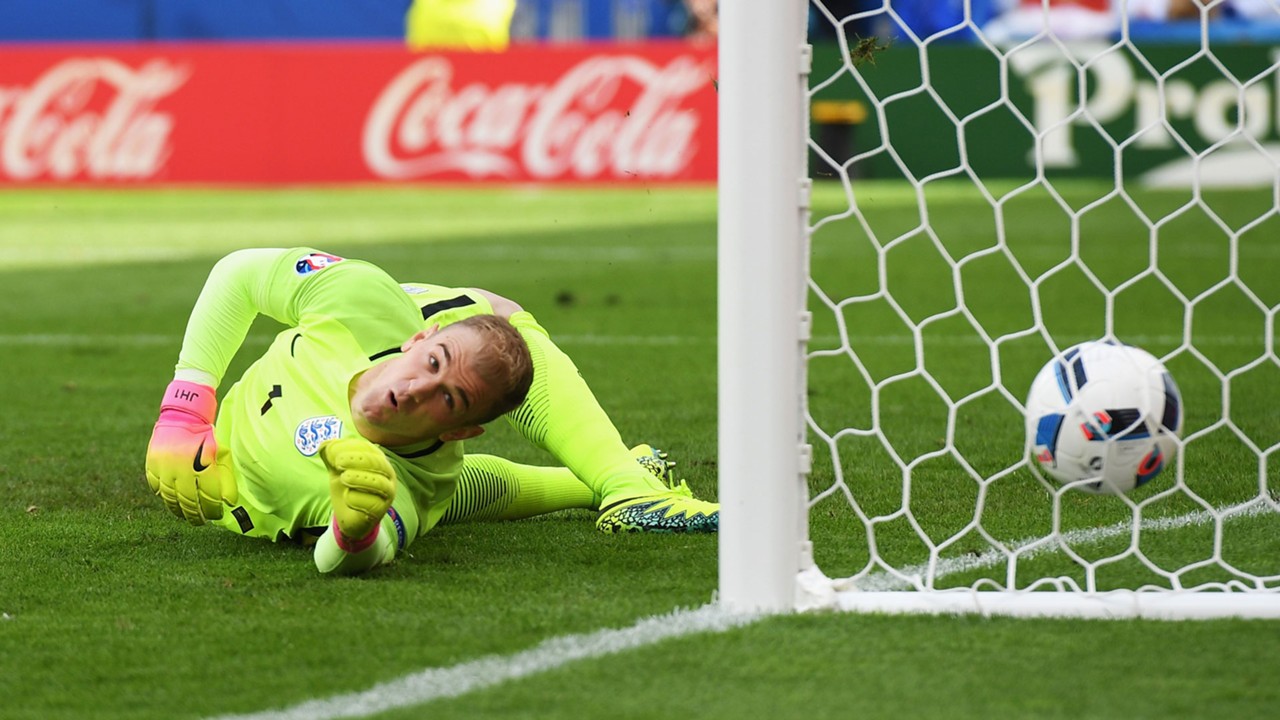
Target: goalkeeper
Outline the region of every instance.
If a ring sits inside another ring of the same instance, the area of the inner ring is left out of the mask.
[[[694,499],[684,483],[675,484],[663,456],[643,445],[630,452],[571,362],[530,315],[513,302],[482,290],[459,290],[419,284],[399,285],[377,266],[304,248],[239,250],[221,259],[211,271],[188,323],[173,382],[167,388],[147,452],[146,480],[170,511],[194,524],[213,523],[245,536],[316,543],[314,558],[320,572],[357,573],[387,562],[437,524],[482,519],[517,519],[569,508],[600,509],[596,524],[601,531],[715,532],[719,506]],[[483,455],[463,455],[463,441],[483,433],[482,425],[503,415],[527,440],[548,451],[566,467],[535,467]],[[258,313],[289,326],[217,403],[215,392]]]

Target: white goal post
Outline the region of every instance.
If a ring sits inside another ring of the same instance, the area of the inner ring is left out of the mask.
[[[1094,43],[1065,41],[1046,29],[1027,37],[988,38],[968,1],[956,27],[917,37],[888,1],[855,17],[835,17],[822,0],[751,0],[720,3],[718,201],[719,604],[733,612],[786,612],[825,608],[860,612],[973,613],[1035,617],[1280,618],[1280,474],[1280,423],[1259,415],[1250,397],[1279,388],[1280,281],[1257,273],[1280,271],[1280,34],[1266,67],[1237,72],[1215,47],[1206,15],[1184,61],[1163,61],[1130,33],[1126,0],[1116,0],[1118,33]],[[1124,496],[1089,496],[1040,473],[1021,427],[1031,364],[1043,364],[1082,334],[1147,346],[1180,380],[1190,421],[1178,441],[1179,452],[1151,485]],[[870,129],[852,147],[832,148],[810,133],[810,110],[820,98],[843,92],[857,94],[835,135],[846,139],[865,112]],[[961,35],[991,76],[973,81],[992,96],[959,101],[944,77]],[[996,118],[1028,147],[1025,174],[1000,175],[981,136]],[[983,267],[1000,271],[977,285],[1010,284],[1004,293],[1029,318],[1021,326],[987,312],[973,277]],[[874,20],[906,36],[892,50],[918,64],[914,83],[894,83],[886,37],[854,34]],[[907,139],[896,128],[910,102],[924,103],[949,133]],[[809,24],[823,24],[841,59],[818,75]],[[1073,133],[1100,147],[1115,166],[1089,181]],[[1087,321],[1061,321],[1061,285],[1085,287]],[[1153,297],[1168,299],[1169,312],[1153,320],[1161,333],[1137,334],[1135,314]],[[958,165],[931,165],[905,145],[936,142],[953,148]],[[1062,232],[1034,247],[1023,232],[1042,219]],[[902,429],[921,397],[920,415],[937,421],[920,436]],[[1255,205],[1214,191],[1261,185]],[[870,263],[868,287],[840,274],[857,262]],[[979,443],[967,425],[974,417],[998,418]],[[927,307],[919,288],[937,288],[955,303]],[[1209,483],[1204,468],[1254,468]],[[1226,276],[1201,281],[1195,267],[1218,264]],[[1135,171],[1156,150],[1178,159]],[[953,377],[966,358],[979,366],[974,379]],[[974,505],[945,519],[929,514],[967,502]],[[963,200],[935,206],[937,187]],[[1233,544],[1271,544],[1254,553],[1234,551]],[[910,222],[880,218],[898,205]],[[1212,236],[1201,245],[1188,238],[1205,226]],[[811,209],[820,193],[838,208]],[[1214,76],[1201,87],[1192,77],[1202,69]],[[1229,333],[1213,323],[1242,317]],[[844,396],[835,377],[857,386]]]
[[[779,611],[793,608],[802,542],[806,542],[806,468],[800,466],[804,442],[802,313],[804,309],[808,219],[805,151],[807,76],[802,72],[805,47],[805,2],[725,2],[720,9],[718,131],[718,375],[720,542],[720,601],[731,609]]]

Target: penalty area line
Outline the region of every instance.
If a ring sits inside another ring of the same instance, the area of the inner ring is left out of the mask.
[[[747,625],[762,617],[758,614],[731,613],[713,604],[691,610],[676,610],[668,614],[646,618],[629,627],[551,638],[530,649],[506,656],[489,656],[447,668],[430,668],[356,692],[303,702],[290,707],[246,714],[216,716],[209,720],[322,720],[365,717],[386,711],[420,705],[441,699],[457,697],[468,693],[555,669],[575,661],[606,656],[697,633],[722,632]]]

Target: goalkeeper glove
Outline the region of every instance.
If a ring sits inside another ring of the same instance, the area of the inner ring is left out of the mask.
[[[359,552],[370,546],[377,536],[381,521],[394,501],[396,492],[396,474],[380,447],[362,438],[344,438],[325,442],[321,445],[319,453],[329,472],[329,483],[333,512],[333,525],[339,547],[348,552]]]
[[[175,380],[166,389],[159,416],[148,447],[145,466],[148,484],[171,512],[195,525],[222,517],[224,500],[233,505],[238,497],[229,469],[216,463],[217,447],[212,425],[216,412],[216,396],[213,388],[197,383]]]

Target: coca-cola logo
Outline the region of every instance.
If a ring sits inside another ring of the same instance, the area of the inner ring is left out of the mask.
[[[362,145],[366,165],[378,176],[390,179],[407,179],[459,172],[470,178],[592,179],[600,176],[662,178],[678,176],[693,160],[701,117],[688,103],[688,97],[709,85],[713,74],[706,60],[682,55],[662,65],[631,55],[601,55],[584,60],[547,84],[507,83],[492,85],[477,82],[455,87],[453,65],[447,57],[430,56],[409,65],[388,84],[372,106],[364,126]]]
[[[53,66],[27,86],[0,87],[0,173],[17,180],[44,178],[62,180],[84,177],[91,179],[137,179],[155,176],[171,153],[170,138],[174,123],[172,115],[154,110],[156,103],[185,83],[189,72],[162,59],[150,60],[136,69],[111,58],[72,58]]]

